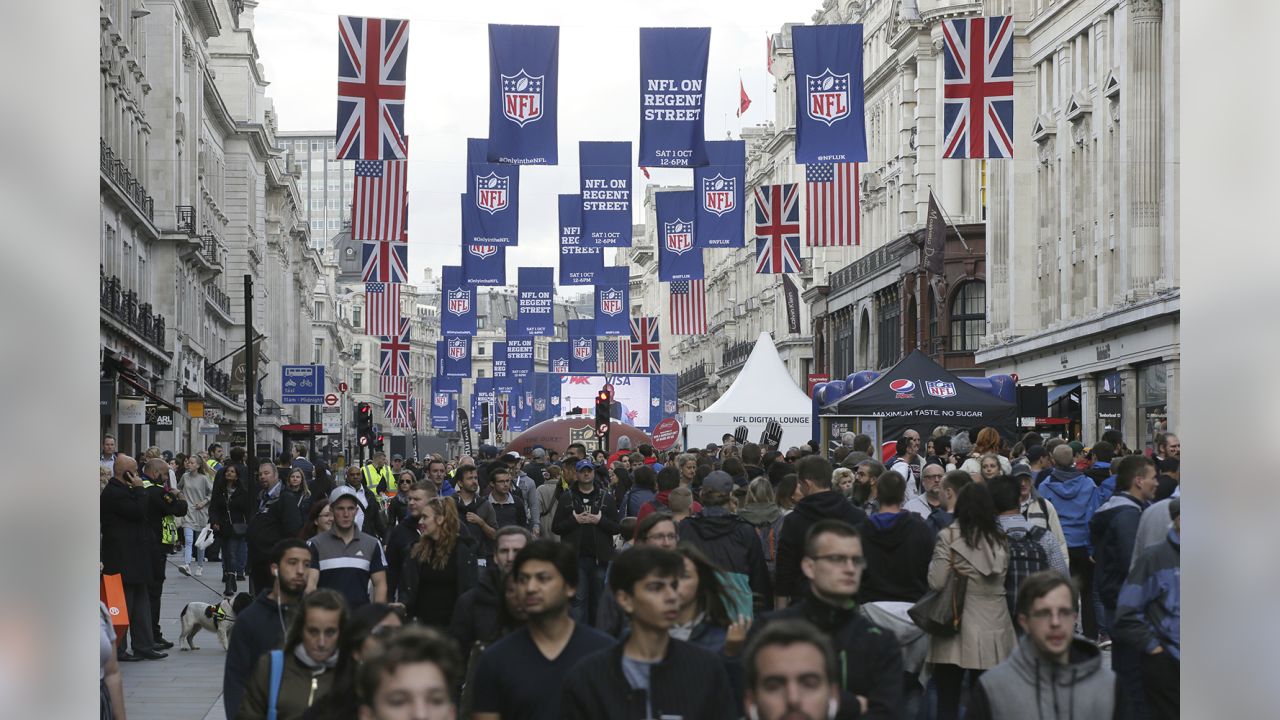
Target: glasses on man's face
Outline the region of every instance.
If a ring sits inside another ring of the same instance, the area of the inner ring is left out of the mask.
[[[646,539],[651,542],[658,541],[666,541],[673,542],[677,540],[678,536],[674,533],[661,533],[657,534],[649,534]]]
[[[937,480],[942,478],[944,474],[938,473],[931,473],[929,474],[924,474],[923,477],[925,479],[932,479]]]
[[[852,563],[855,568],[864,568],[866,564],[866,559],[862,556],[854,555],[829,554],[831,555],[811,556],[812,560],[825,562],[841,567],[846,566]]]
[[[1046,621],[1055,618],[1063,622],[1073,622],[1078,614],[1077,610],[1073,608],[1043,608],[1031,612],[1030,617],[1038,621]]]

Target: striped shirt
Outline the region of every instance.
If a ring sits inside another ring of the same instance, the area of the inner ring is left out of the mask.
[[[371,574],[386,571],[385,553],[382,546],[376,537],[356,530],[350,543],[345,542],[337,535],[336,527],[328,532],[318,534],[307,541],[311,551],[311,567],[319,570],[318,588],[325,588],[337,591],[344,595],[350,608],[354,609],[370,602],[369,585]]]

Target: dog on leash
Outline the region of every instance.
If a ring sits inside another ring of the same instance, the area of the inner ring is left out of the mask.
[[[248,593],[242,592],[231,598],[223,598],[217,605],[196,601],[188,603],[181,612],[181,631],[179,639],[180,650],[195,650],[199,649],[193,642],[194,637],[202,629],[216,634],[224,651],[228,649],[229,637],[236,616],[251,604],[253,599]]]

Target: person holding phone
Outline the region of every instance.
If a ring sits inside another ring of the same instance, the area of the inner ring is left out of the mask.
[[[132,652],[126,651],[123,637],[117,657],[120,661],[155,660],[166,658],[168,654],[155,651],[148,584],[152,579],[151,556],[147,550],[153,542],[147,519],[148,498],[135,459],[122,453],[115,456],[113,475],[100,495],[101,551],[102,574],[120,574],[126,602],[131,616],[129,635]]]

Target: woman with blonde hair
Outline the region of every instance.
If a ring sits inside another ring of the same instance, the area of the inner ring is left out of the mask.
[[[460,522],[455,502],[449,497],[437,497],[429,500],[424,508],[419,522],[420,538],[405,559],[399,585],[399,597],[409,615],[426,625],[447,631],[458,597],[478,583],[478,571],[476,542],[471,536],[460,533]]]

